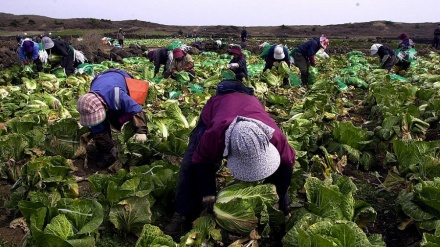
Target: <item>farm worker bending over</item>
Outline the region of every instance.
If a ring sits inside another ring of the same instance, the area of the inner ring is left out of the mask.
[[[320,49],[326,49],[329,44],[329,40],[322,34],[320,38],[316,37],[302,44],[298,45],[298,47],[294,50],[293,55],[294,61],[294,65],[299,68],[301,75],[301,81],[303,86],[307,86],[308,82],[309,66],[315,67],[316,65],[315,56]]]
[[[156,50],[149,51],[147,56],[149,60],[149,61],[154,63],[154,78],[159,72],[161,64],[162,65],[164,65],[163,73],[162,74],[164,78],[168,78],[170,73],[169,70],[170,61],[169,60],[168,50],[165,46],[165,48],[156,49]]]
[[[285,61],[290,68],[290,62],[288,49],[282,45],[272,45],[268,51],[267,55],[265,57],[265,66],[263,70],[264,71],[268,70],[266,69],[270,69],[274,66],[277,68],[280,63],[280,62]],[[284,77],[286,78],[283,78],[283,85],[288,85],[288,77]]]
[[[379,57],[379,68],[388,70],[388,73],[393,67],[397,61],[395,53],[393,49],[387,46],[385,46],[381,44],[373,44],[370,49],[371,56],[377,54]]]
[[[175,74],[182,71],[186,71],[190,78],[191,82],[194,78],[195,74],[194,65],[194,61],[192,57],[181,49],[180,48],[176,48],[174,49],[173,50],[173,59],[171,63],[171,67],[170,69],[172,74],[171,76],[174,80],[175,78]]]
[[[31,63],[35,63],[38,72],[41,72],[43,68],[42,62],[39,58],[39,47],[38,43],[34,42],[33,41],[29,39],[25,39],[21,44],[19,51],[19,57],[23,64],[27,65]]]
[[[227,64],[227,68],[231,70],[235,73],[236,77],[235,78],[240,81],[244,79],[248,80],[248,76],[247,67],[245,56],[242,52],[240,47],[238,46],[233,46],[229,49],[228,53],[233,56],[233,57],[229,63]]]
[[[74,72],[74,49],[66,42],[62,40],[56,39],[52,39],[48,37],[43,37],[41,41],[43,49],[45,49],[49,55],[49,60],[51,57],[51,55],[55,55],[60,56],[62,57],[60,62],[50,61],[52,68],[58,65],[58,64],[63,68],[65,69],[65,72],[67,76],[68,76]]]
[[[275,122],[265,110],[264,106],[253,93],[253,89],[245,86],[240,80],[224,80],[218,84],[216,95],[210,98],[202,110],[198,124],[193,130],[181,164],[176,194],[176,210],[171,221],[164,229],[165,234],[176,236],[193,220],[198,217],[204,207],[211,211],[216,199],[216,173],[223,158],[226,157],[228,167],[235,179],[243,181],[255,181],[262,180],[266,183],[274,183],[279,199],[279,209],[287,215],[289,200],[287,193],[295,161],[295,151],[289,144],[286,137]]]
[[[397,68],[395,72],[398,73],[401,71],[405,71],[409,68],[411,64],[411,60],[409,56],[408,49],[415,48],[415,44],[412,39],[409,38],[408,34],[404,33],[403,33],[397,37],[401,40],[400,41],[398,45],[398,53],[396,50],[396,57],[398,58],[398,62],[396,64]],[[414,49],[412,50],[415,51]]]
[[[111,135],[111,125],[115,130],[120,130],[123,124],[131,120],[136,129],[136,133],[133,139],[138,142],[145,142],[147,132],[146,117],[141,106],[134,99],[129,96],[129,91],[126,82],[126,78],[133,78],[126,71],[111,69],[97,75],[91,83],[90,91],[79,98],[77,104],[77,109],[80,114],[80,123],[84,126],[90,127],[97,154],[93,154],[93,145],[87,145],[87,154],[89,161],[93,162],[95,158],[97,168],[105,168],[111,165],[115,161],[117,151],[113,143]]]

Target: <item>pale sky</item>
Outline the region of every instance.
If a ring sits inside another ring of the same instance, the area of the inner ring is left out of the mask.
[[[376,21],[380,20],[411,23],[440,22],[440,0],[422,0],[418,1],[410,0],[310,0],[306,1],[284,0],[194,0],[123,0],[119,1],[105,0],[0,0],[0,12],[21,15],[40,15],[59,19],[82,18],[108,19],[113,21],[130,20],[134,19],[167,25],[195,26],[218,25],[249,26],[309,25],[325,25]]]

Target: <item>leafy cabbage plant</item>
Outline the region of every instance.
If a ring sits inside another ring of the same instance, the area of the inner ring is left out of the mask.
[[[21,201],[19,205],[20,209],[27,219],[30,229],[30,236],[32,237],[27,240],[30,244],[34,243],[40,246],[84,247],[95,246],[95,238],[97,234],[98,227],[103,223],[104,214],[101,205],[96,200],[84,199],[58,198],[58,202],[43,206],[43,201]],[[52,197],[53,200],[58,197]]]
[[[434,178],[433,181],[422,181],[411,188],[411,191],[403,190],[399,195],[396,201],[396,205],[398,210],[411,218],[422,233],[423,232],[433,232],[436,228],[440,219],[440,178]]]
[[[332,153],[336,152],[340,158],[344,155],[348,155],[349,160],[357,163],[361,163],[365,169],[369,169],[376,163],[374,155],[367,150],[367,145],[372,142],[371,138],[373,133],[362,129],[355,126],[350,122],[335,122],[334,127],[332,132],[333,138],[330,142],[328,146],[328,151]]]
[[[423,236],[421,243],[421,246],[425,246],[427,247],[431,246],[433,247],[440,246],[440,220],[438,220],[436,224],[436,229],[434,233],[432,234],[428,233],[424,233]]]
[[[361,227],[364,227],[367,223],[375,220],[376,216],[376,212],[368,203],[354,199],[354,195],[357,189],[356,186],[349,177],[332,174],[332,176],[327,178],[323,181],[315,177],[311,177],[307,178],[305,185],[308,203],[307,209],[312,213],[321,217],[333,220],[343,220],[352,221]]]
[[[159,229],[159,227],[149,224],[145,224],[143,227],[142,231],[136,243],[135,247],[175,247],[178,245],[173,241],[172,237],[165,234]]]
[[[411,140],[393,140],[393,146],[394,152],[396,156],[398,164],[397,166],[399,170],[402,174],[410,174],[414,177],[422,179],[431,179],[440,176],[440,160],[439,162],[440,154],[439,150],[440,142],[438,141],[434,141],[430,142]]]
[[[193,247],[200,246],[216,246],[216,242],[220,242],[222,239],[222,235],[220,230],[217,226],[216,223],[211,215],[207,215],[197,218],[193,223],[191,231],[181,238],[181,246],[183,243],[185,247],[195,246]]]
[[[355,200],[353,196],[357,189],[353,182],[347,177],[333,174],[331,177],[327,177],[324,181],[314,177],[309,177],[306,181],[305,187],[308,201],[309,203],[306,209],[300,210],[297,214],[297,219],[282,240],[283,246],[311,246],[385,246],[385,243],[381,240],[381,236],[375,234],[368,236],[363,232],[362,228],[369,222],[375,219],[376,213],[372,207],[364,202]]]
[[[353,246],[378,247],[386,247],[385,243],[381,240],[381,236],[378,234],[373,234],[367,237],[367,236],[354,222],[343,220],[339,220],[335,221],[328,218],[323,218],[313,214],[307,213],[298,221],[295,224],[287,233],[282,240],[283,246],[295,247],[330,246],[334,247]]]
[[[260,224],[263,225],[268,225],[270,208],[273,208],[278,201],[278,196],[275,189],[275,186],[271,184],[264,184],[252,186],[247,183],[239,183],[226,187],[218,193],[217,200],[213,208],[216,222],[224,229],[231,232],[244,235],[247,235]]]

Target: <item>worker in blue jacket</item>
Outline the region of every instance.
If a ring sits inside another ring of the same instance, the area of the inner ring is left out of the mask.
[[[303,86],[307,86],[308,82],[309,66],[316,67],[315,54],[321,49],[326,49],[329,44],[329,40],[322,34],[320,38],[316,37],[306,42],[301,44],[294,50],[293,55],[294,61],[294,65],[299,68],[301,75],[301,81]]]
[[[38,43],[34,42],[30,39],[26,39],[22,41],[19,51],[19,57],[22,63],[26,65],[31,64],[31,63],[35,64],[38,72],[41,72],[43,68],[42,62],[39,58],[39,47]]]
[[[148,130],[146,117],[141,106],[134,99],[130,97],[125,78],[131,78],[133,77],[123,70],[110,69],[97,75],[91,83],[90,91],[78,99],[77,105],[77,109],[80,114],[80,123],[84,126],[90,127],[95,145],[87,149],[88,161],[93,163],[94,159],[98,168],[105,168],[111,165],[115,161],[117,151],[111,137],[111,127],[119,131],[125,122],[132,121],[136,131],[133,139],[138,142],[145,142]],[[97,153],[93,155],[92,154],[96,146]]]

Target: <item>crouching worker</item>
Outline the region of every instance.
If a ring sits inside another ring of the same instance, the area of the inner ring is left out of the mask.
[[[194,62],[193,58],[188,54],[181,49],[176,47],[173,51],[173,59],[170,66],[171,76],[171,78],[175,79],[175,75],[180,72],[183,71],[187,72],[190,78],[190,81],[193,81],[194,77],[195,77]]]
[[[377,54],[379,57],[379,68],[382,69],[386,69],[389,73],[391,70],[397,62],[395,51],[391,48],[387,46],[385,46],[381,44],[373,44],[370,49],[370,52],[372,56]]]
[[[196,219],[204,208],[212,208],[216,197],[216,173],[223,158],[226,157],[228,167],[235,179],[243,181],[255,181],[262,180],[266,183],[274,183],[279,199],[279,207],[287,216],[289,200],[287,193],[291,178],[295,159],[295,151],[289,144],[286,137],[275,122],[265,110],[264,106],[254,94],[253,89],[245,86],[240,80],[224,80],[218,84],[216,95],[210,98],[202,110],[199,122],[190,135],[190,139],[181,164],[175,200],[176,206],[175,212],[169,224],[165,226],[164,233],[173,236],[181,235],[194,219]]]
[[[164,65],[162,75],[164,78],[168,78],[170,74],[169,69],[171,61],[170,61],[169,57],[169,53],[168,49],[165,47],[163,48],[158,49],[150,51],[149,51],[147,56],[149,60],[149,61],[154,63],[154,78],[158,74],[160,69],[161,65]]]
[[[90,91],[78,99],[77,105],[77,109],[80,114],[80,123],[84,126],[89,126],[92,133],[92,137],[95,145],[88,145],[86,149],[87,153],[88,163],[94,163],[99,168],[105,168],[111,165],[116,159],[117,151],[112,140],[111,133],[111,127],[119,131],[125,122],[132,121],[137,133],[134,136],[134,140],[138,142],[145,142],[147,131],[147,120],[140,104],[130,96],[129,86],[127,86],[127,81],[133,77],[123,70],[115,70],[111,69],[98,74],[91,83]]]
[[[301,79],[302,85],[307,87],[309,83],[308,79],[309,73],[309,66],[316,67],[315,55],[322,49],[326,49],[329,44],[328,38],[321,34],[320,38],[316,37],[306,42],[299,45],[294,52],[293,59],[294,57],[294,65],[299,68],[301,75]]]
[[[28,65],[32,63],[36,65],[37,72],[41,72],[43,68],[43,64],[39,58],[39,44],[29,39],[25,39],[21,44],[20,46],[19,53],[19,57],[21,61],[24,65]]]
[[[235,73],[235,78],[240,81],[242,81],[244,77],[248,82],[248,73],[247,69],[246,58],[244,54],[242,52],[240,47],[238,46],[232,46],[227,53],[233,56],[230,62],[227,64],[227,68],[231,70]]]
[[[267,56],[265,56],[265,66],[263,70],[263,72],[267,70],[268,69],[270,70],[273,66],[278,67],[279,65],[282,61],[286,62],[289,67],[290,67],[291,63],[289,57],[289,53],[287,49],[287,48],[282,45],[272,45],[268,51]],[[283,80],[283,85],[288,85],[289,83],[288,76],[286,76]]]

